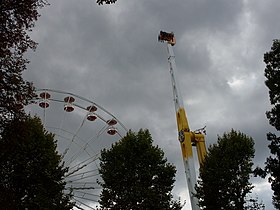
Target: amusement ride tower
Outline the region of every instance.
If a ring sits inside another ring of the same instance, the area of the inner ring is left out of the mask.
[[[190,131],[190,130],[185,110],[176,75],[176,69],[175,58],[174,53],[172,47],[176,44],[176,40],[173,33],[169,33],[161,31],[158,37],[159,41],[167,43],[168,59],[170,73],[172,85],[173,94],[173,98],[175,106],[176,115],[178,131],[178,137],[180,144],[182,152],[183,159],[187,181],[189,192],[191,202],[192,210],[199,210],[198,201],[196,197],[194,196],[195,192],[196,177],[194,160],[193,155],[192,146],[196,146],[198,159],[200,164],[202,163],[206,154],[206,149],[204,136],[205,128],[200,129],[195,131]]]

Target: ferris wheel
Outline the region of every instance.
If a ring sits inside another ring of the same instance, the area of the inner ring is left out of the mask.
[[[36,90],[36,96],[32,101],[24,110],[32,116],[36,116],[40,117],[46,130],[54,134],[57,142],[57,151],[61,156],[65,166],[69,169],[65,176],[66,186],[65,193],[72,192],[73,196],[72,198],[75,203],[75,209],[95,209],[98,203],[101,188],[98,184],[98,179],[100,182],[99,165],[99,158],[102,149],[109,148],[111,145],[119,140],[126,134],[127,130],[123,124],[113,115],[101,106],[90,100],[75,94],[57,90],[47,89]]]

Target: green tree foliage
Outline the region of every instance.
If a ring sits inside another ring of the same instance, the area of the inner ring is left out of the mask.
[[[176,170],[174,166],[167,162],[167,159],[164,158],[164,152],[157,146],[152,145],[153,141],[149,131],[141,129],[138,133],[130,132],[119,142],[113,145],[111,149],[101,151],[101,158],[100,171],[103,181],[100,183],[103,188],[100,198],[101,209],[122,210],[126,210],[130,209],[137,210],[149,209],[154,210],[170,209],[174,210],[181,209],[180,201],[173,201],[171,191],[173,187]]]
[[[263,205],[258,205],[254,199],[249,199],[248,203],[247,201],[248,195],[251,191],[253,187],[249,180],[252,173],[252,168],[253,164],[252,159],[254,156],[254,143],[253,139],[240,132],[232,130],[230,132],[218,137],[217,143],[210,146],[204,162],[200,169],[200,175],[196,189],[196,196],[199,200],[199,205],[202,209],[213,210],[221,209],[228,210],[255,209],[262,209]],[[249,201],[253,204],[249,205]]]
[[[73,205],[70,201],[71,195],[65,195],[64,192],[65,183],[63,180],[64,175],[68,169],[64,167],[61,161],[61,156],[56,153],[56,145],[53,134],[47,133],[44,129],[39,118],[31,118],[29,116],[20,120],[12,120],[4,130],[0,139],[0,203],[1,209],[52,209],[56,210],[71,209]]]
[[[271,125],[275,127],[279,132],[280,128],[280,40],[274,40],[271,49],[271,51],[264,54],[264,61],[266,65],[265,72],[265,76],[267,79],[265,82],[266,86],[268,87],[269,91],[270,102],[273,106],[272,110],[267,112],[267,118],[268,118]]]
[[[33,96],[33,85],[22,78],[22,73],[26,68],[26,66],[29,61],[24,58],[24,53],[29,49],[35,50],[36,44],[29,36],[28,34],[32,29],[39,15],[37,10],[47,3],[43,0],[1,0],[0,7],[0,70],[0,115],[0,130],[3,130],[3,125],[10,120],[17,114],[22,114],[23,105],[27,103]]]
[[[269,90],[270,103],[273,106],[271,110],[266,113],[270,124],[275,127],[277,131],[280,131],[280,40],[274,40],[270,51],[264,54],[264,61],[266,65],[265,72],[265,76],[267,79],[265,83]],[[265,168],[263,172],[263,176],[270,173],[269,182],[271,183],[271,187],[274,192],[273,197],[273,203],[276,209],[280,209],[280,137],[272,133],[267,133],[267,140],[270,142],[268,146],[272,155],[267,158]]]

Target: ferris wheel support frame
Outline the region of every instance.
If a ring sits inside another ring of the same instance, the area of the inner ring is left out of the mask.
[[[98,204],[98,197],[101,190],[97,180],[101,177],[98,169],[99,165],[98,163],[102,149],[104,149],[105,141],[101,141],[105,135],[116,137],[106,138],[108,141],[107,146],[114,143],[116,138],[123,138],[124,134],[129,131],[116,117],[104,108],[91,100],[69,92],[51,89],[36,89],[34,98],[30,102],[24,110],[32,116],[36,116],[41,117],[42,123],[47,132],[54,134],[57,145],[56,150],[61,156],[63,166],[67,167],[68,171],[64,175],[64,181],[67,183],[64,190],[67,195],[70,191],[76,208],[81,209],[87,208],[96,209],[90,206]],[[53,117],[47,117],[47,113],[52,112],[55,111]],[[93,145],[98,142],[102,144],[96,147]],[[87,138],[81,138],[82,133],[86,133],[83,137]],[[75,119],[75,123],[70,122]],[[61,110],[60,114],[56,113]],[[72,129],[67,129],[67,127]]]

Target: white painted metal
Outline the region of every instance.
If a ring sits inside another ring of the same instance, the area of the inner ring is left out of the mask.
[[[168,59],[170,70],[171,80],[172,84],[173,96],[175,106],[175,110],[177,114],[178,113],[180,109],[184,109],[184,106],[183,101],[179,87],[179,82],[178,84],[176,73],[177,75],[177,70],[175,62],[175,57],[172,46],[171,44],[167,42]],[[189,194],[191,202],[192,210],[199,210],[197,198],[194,195],[196,191],[195,190],[195,184],[197,183],[195,169],[194,159],[191,155],[187,157],[183,157],[183,159],[188,188],[189,190]],[[183,134],[181,134],[182,135],[190,135],[190,132],[188,127],[188,131],[183,131]],[[179,134],[179,138],[180,138],[180,133]]]

